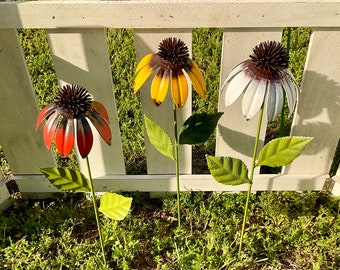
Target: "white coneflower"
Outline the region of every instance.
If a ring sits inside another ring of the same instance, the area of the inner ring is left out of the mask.
[[[281,110],[283,105],[284,97],[283,91],[285,91],[288,102],[288,106],[290,114],[293,112],[296,105],[298,94],[298,87],[294,77],[288,68],[289,58],[286,50],[279,42],[271,41],[259,43],[253,50],[253,53],[248,60],[242,62],[233,69],[226,79],[222,87],[222,91],[225,91],[225,102],[226,106],[231,105],[243,92],[242,110],[244,117],[248,120],[254,116],[259,110],[265,100],[265,109],[267,113],[267,118],[268,122],[273,121]]]

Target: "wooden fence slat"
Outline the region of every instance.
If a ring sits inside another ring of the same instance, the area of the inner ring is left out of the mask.
[[[230,106],[226,107],[224,103],[224,98],[225,92],[220,92],[219,103],[219,111],[224,112],[218,124],[218,129],[216,141],[216,156],[228,156],[238,158],[244,161],[250,168],[253,152],[258,120],[258,114],[251,119],[246,121],[242,113],[242,96]],[[265,29],[224,29],[220,78],[221,87],[227,76],[234,66],[247,59],[256,45],[263,41],[272,40],[281,41],[282,29],[274,28],[269,28]],[[259,150],[264,142],[266,127],[266,122],[264,118],[261,131]]]
[[[150,89],[152,78],[148,78],[150,79],[144,84],[140,90],[141,101],[143,113],[163,128],[168,134],[173,141],[174,128],[173,125],[173,103],[169,88],[168,95],[163,103],[157,108],[153,103],[150,94]],[[147,54],[158,52],[158,45],[164,38],[171,37],[175,37],[183,40],[191,52],[191,30],[189,29],[180,31],[172,30],[163,30],[143,31],[141,30],[135,31],[137,61]],[[145,132],[147,167],[148,174],[166,174],[175,172],[175,166],[172,160],[160,154],[151,144],[147,136],[146,132]],[[186,174],[190,174],[192,169],[191,166],[191,147],[187,145],[184,145],[179,147],[180,167],[180,172]],[[191,114],[191,91],[190,93],[187,102],[183,108],[177,110],[178,124],[179,128],[183,123]]]
[[[292,135],[307,136],[315,137],[312,141],[298,158],[291,164],[286,167],[284,173],[328,173],[333,160],[334,155],[340,136],[340,119],[339,115],[340,107],[340,78],[339,74],[340,66],[340,28],[333,28],[331,29],[314,29],[311,39],[304,72],[301,94],[293,124],[292,131]]]
[[[333,184],[331,191],[334,196],[340,196],[340,166],[339,166],[336,174],[333,178],[334,183]]]
[[[0,32],[0,70],[1,77],[0,84],[0,106],[1,110],[0,117],[0,124],[1,128],[0,137],[0,142],[10,165],[11,170],[13,174],[20,173],[28,174],[33,173],[37,173],[37,167],[42,167],[55,166],[55,162],[52,154],[46,148],[44,144],[41,127],[36,133],[35,127],[37,118],[39,111],[34,92],[27,69],[19,40],[15,29],[10,29],[6,30],[2,29]]]
[[[317,27],[340,27],[339,15],[340,11],[340,1],[311,0],[307,1],[281,0],[264,0],[260,1],[252,0],[213,0],[195,0],[177,1],[162,0],[157,1],[38,1],[0,3],[0,28],[67,28],[71,26],[75,28],[107,28],[160,29],[206,27],[228,27],[233,28],[246,27],[284,27],[288,26]]]
[[[107,37],[104,29],[68,29],[47,30],[48,39],[58,79],[61,85],[67,83],[74,84],[78,84],[86,88],[93,96],[94,100],[103,103],[107,110],[110,118],[110,123],[112,135],[112,145],[108,146],[100,137],[97,131],[93,127],[94,142],[93,147],[89,155],[93,177],[99,176],[112,173],[117,174],[125,174],[125,169],[117,113],[113,89],[113,85],[107,45]],[[84,159],[78,158],[81,171],[87,176],[87,169]]]

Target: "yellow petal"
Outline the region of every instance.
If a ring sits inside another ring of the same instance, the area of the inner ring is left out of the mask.
[[[194,61],[191,61],[190,64],[191,64],[191,68],[188,70],[186,70],[187,73],[190,78],[195,90],[201,98],[205,98],[206,90],[206,85],[203,77],[200,71],[200,70]]]
[[[153,55],[154,54],[148,54],[146,55],[141,59],[136,68],[136,73],[137,73],[145,66],[149,64],[150,64],[151,59]]]
[[[172,77],[171,91],[173,100],[177,107],[182,108],[185,104],[187,100],[188,96],[188,84],[185,76],[183,72],[181,70],[176,73],[178,74],[173,74]]]
[[[167,94],[169,83],[170,76],[170,72],[168,70],[160,69],[159,71],[154,78],[151,87],[151,97],[153,101],[157,106],[161,104],[164,100]]]
[[[134,87],[134,93],[136,93],[148,78],[152,73],[153,71],[154,70],[147,65],[140,69],[140,70],[137,74],[135,78]]]

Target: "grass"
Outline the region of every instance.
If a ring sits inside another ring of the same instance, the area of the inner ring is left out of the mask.
[[[182,197],[182,207],[183,225],[181,229],[177,229],[176,214],[176,202],[173,198],[157,199],[146,198],[144,194],[135,193],[132,213],[125,220],[118,223],[107,219],[102,219],[103,231],[109,263],[112,269],[338,269],[340,265],[340,217],[339,198],[334,198],[323,192],[266,192],[254,194],[251,199],[251,216],[246,228],[244,254],[241,260],[237,260],[238,238],[243,214],[242,209],[246,194],[221,194],[197,192],[185,192]],[[49,201],[16,201],[14,207],[0,216],[2,233],[0,240],[2,269],[100,269],[99,243],[94,216],[90,202],[73,196],[69,198]]]
[[[103,217],[102,225],[109,265],[113,269],[305,269],[340,269],[340,199],[331,196],[325,192],[259,192],[252,195],[250,217],[246,226],[243,258],[237,260],[238,242],[246,195],[242,192],[237,194],[201,192],[184,192],[181,198],[182,229],[177,229],[176,214],[176,199],[170,196],[165,198],[151,198],[145,193],[123,194],[133,196],[133,209],[126,219],[120,222],[115,222]],[[65,197],[40,201],[16,199],[12,207],[0,215],[0,269],[101,269],[98,237],[92,204],[81,195],[69,194]],[[108,44],[119,117],[126,167],[129,174],[146,174],[146,165],[142,121],[139,97],[132,92],[135,63],[133,32],[125,29],[108,30]],[[58,88],[57,81],[44,30],[25,30],[19,32],[31,78],[41,107],[51,102]],[[221,29],[195,29],[193,33],[193,57],[204,73],[208,89],[209,100],[193,99],[193,111],[217,111],[217,103],[222,35]],[[310,29],[294,28],[291,36],[290,67],[300,83],[310,34]],[[194,173],[207,173],[204,155],[214,153],[214,137],[209,142],[193,147]],[[63,160],[57,155],[58,165],[77,167],[75,156]],[[10,174],[10,168],[0,147],[0,160],[3,173]],[[269,126],[267,134],[269,138],[277,136],[278,121]],[[289,132],[290,118],[285,118],[288,129],[284,132]],[[287,40],[284,32],[283,43]]]

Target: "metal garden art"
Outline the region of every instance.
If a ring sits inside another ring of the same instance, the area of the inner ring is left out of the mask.
[[[77,142],[76,147],[82,158],[85,158],[88,170],[88,178],[78,171],[66,168],[39,168],[49,181],[60,190],[70,192],[88,192],[91,194],[97,225],[102,252],[103,262],[107,266],[104,245],[100,224],[98,210],[108,217],[114,220],[121,220],[125,218],[129,211],[131,206],[132,198],[127,198],[118,194],[109,192],[105,192],[100,199],[100,207],[98,209],[96,199],[88,156],[91,150],[93,143],[93,135],[88,120],[90,120],[93,125],[107,144],[111,146],[111,132],[109,124],[109,116],[104,106],[100,102],[94,101],[89,93],[86,89],[78,85],[66,85],[60,89],[53,103],[50,104],[43,108],[39,114],[36,125],[36,130],[45,119],[46,121],[43,132],[46,147],[50,149],[54,138],[57,151],[64,157],[68,156],[72,150],[75,143],[75,136]]]
[[[135,80],[134,91],[136,94],[144,83],[152,73],[156,72],[151,85],[151,97],[154,104],[158,106],[164,101],[170,86],[173,103],[173,115],[174,125],[173,142],[167,132],[144,114],[144,117],[146,130],[151,143],[160,153],[174,161],[176,170],[177,201],[178,227],[181,227],[180,204],[179,154],[178,151],[179,145],[188,144],[192,145],[204,142],[208,139],[213,132],[222,113],[210,114],[203,113],[199,114],[194,114],[185,121],[182,127],[178,131],[177,108],[182,108],[187,101],[189,88],[187,77],[188,77],[197,93],[201,98],[205,98],[206,92],[206,85],[204,79],[198,66],[189,56],[189,51],[186,45],[182,40],[172,37],[161,40],[158,53],[152,53],[148,54],[141,59],[136,68],[136,75]]]
[[[254,171],[256,167],[260,166],[279,167],[284,166],[290,163],[299,156],[306,146],[313,139],[310,137],[283,137],[271,140],[258,152],[259,137],[263,116],[265,111],[268,122],[273,121],[282,109],[284,105],[284,100],[287,96],[288,106],[290,114],[294,111],[297,102],[299,91],[297,84],[294,77],[288,68],[289,60],[287,51],[280,43],[273,41],[269,41],[261,43],[255,47],[249,59],[242,62],[233,69],[226,79],[222,87],[222,92],[225,96],[225,105],[228,106],[234,102],[243,93],[242,110],[244,116],[247,120],[258,114],[258,123],[252,160],[251,168],[249,173],[246,165],[242,160],[230,157],[224,157],[206,156],[210,171],[216,181],[228,185],[233,185],[248,184],[248,190],[239,245],[238,257],[241,256],[242,247],[246,222],[248,214],[250,196],[252,189]]]

